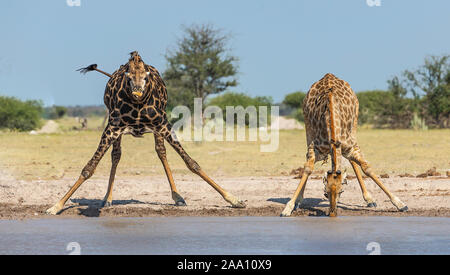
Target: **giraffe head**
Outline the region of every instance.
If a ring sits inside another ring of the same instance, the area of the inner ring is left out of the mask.
[[[128,69],[125,73],[125,76],[130,85],[130,90],[133,98],[138,100],[144,96],[145,89],[147,82],[148,76],[151,72],[146,71],[144,63],[141,58],[137,52],[132,52],[131,57],[128,64],[129,64]]]
[[[346,180],[347,175],[345,170],[343,173],[339,170],[333,171],[329,170],[326,174],[323,179],[325,186],[324,191],[324,195],[328,198],[330,203],[329,214],[330,217],[335,217],[337,214],[337,203],[339,200],[340,196],[343,191],[342,185],[347,183],[347,178]]]

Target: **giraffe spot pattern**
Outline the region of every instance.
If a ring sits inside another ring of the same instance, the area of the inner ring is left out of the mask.
[[[307,134],[307,141],[308,145],[312,143],[316,146],[319,153],[316,157],[316,160],[325,160],[330,152],[331,137],[330,126],[331,126],[328,94],[332,93],[334,121],[333,129],[336,134],[336,141],[340,141],[343,152],[347,152],[356,142],[356,138],[354,138],[354,128],[357,124],[358,111],[358,105],[356,96],[348,83],[343,80],[339,79],[332,74],[328,73],[321,79],[312,85],[305,98],[303,104],[303,109],[305,117],[305,126]]]

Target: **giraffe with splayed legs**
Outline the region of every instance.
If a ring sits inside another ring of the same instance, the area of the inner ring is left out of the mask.
[[[346,173],[341,171],[341,155],[349,160],[354,170],[361,188],[363,196],[369,207],[377,207],[371,196],[367,191],[358,166],[362,168],[363,172],[375,182],[386,194],[397,209],[401,211],[407,211],[408,207],[385,187],[363,156],[360,148],[357,143],[356,136],[359,103],[355,94],[348,83],[328,73],[321,79],[312,85],[303,102],[303,108],[308,148],[306,156],[307,160],[304,166],[304,171],[299,184],[292,198],[287,204],[280,216],[290,216],[295,207],[300,205],[303,199],[303,195],[308,177],[313,172],[315,162],[327,160],[331,154],[332,167],[324,177],[324,192],[330,203],[329,216],[337,216],[337,203],[342,192],[342,183],[346,181]]]
[[[110,78],[106,86],[104,97],[104,101],[109,113],[108,123],[102,134],[100,142],[96,151],[92,157],[82,170],[81,174],[76,182],[60,201],[46,211],[49,214],[59,214],[67,201],[80,186],[84,182],[92,176],[98,164],[111,145],[113,147],[111,155],[112,163],[107,192],[103,201],[103,206],[112,206],[112,191],[115,177],[116,169],[121,157],[121,139],[123,134],[130,134],[135,137],[141,137],[146,133],[153,133],[155,140],[155,149],[162,163],[171,188],[172,197],[178,207],[186,205],[185,201],[176,188],[170,168],[167,161],[164,142],[168,142],[181,157],[191,171],[199,176],[217,191],[232,207],[245,208],[245,203],[216,184],[186,152],[177,139],[166,116],[167,93],[165,85],[158,71],[153,67],[144,63],[137,51],[130,53],[131,57],[128,62],[111,75],[101,70],[94,64],[79,70],[84,73],[95,70],[104,74]]]

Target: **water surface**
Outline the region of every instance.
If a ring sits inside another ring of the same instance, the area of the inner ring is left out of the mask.
[[[74,252],[84,254],[264,254],[368,254],[372,253],[389,254],[450,254],[450,218],[406,217],[359,217],[297,217],[289,218],[267,217],[163,217],[141,218],[90,218],[76,219],[54,218],[18,221],[14,220],[0,221],[0,254],[69,254]]]

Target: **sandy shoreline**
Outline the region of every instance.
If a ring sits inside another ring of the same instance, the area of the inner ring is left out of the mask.
[[[117,179],[114,187],[112,207],[100,208],[100,204],[106,191],[108,178],[104,177],[94,177],[82,185],[67,203],[64,211],[57,217],[141,217],[164,216],[278,216],[297,187],[298,181],[292,176],[270,177],[215,177],[216,182],[225,189],[246,202],[247,209],[233,209],[222,199],[220,195],[198,177],[175,176],[176,185],[188,206],[179,208],[173,204],[167,179],[163,177],[133,177]],[[407,204],[410,210],[405,213],[398,212],[383,192],[371,180],[366,179],[367,188],[377,203],[377,208],[367,208],[356,179],[351,179],[345,187],[339,205],[338,215],[349,216],[429,216],[450,217],[450,179],[442,177],[414,178],[405,178],[395,177],[383,179],[387,188]],[[52,181],[18,181],[10,176],[3,176],[0,180],[0,219],[49,218],[44,214],[45,210],[59,200],[75,181],[69,177]],[[323,216],[328,212],[328,202],[323,195],[323,185],[321,179],[311,179],[306,187],[305,198],[301,208],[294,212],[292,216]]]

